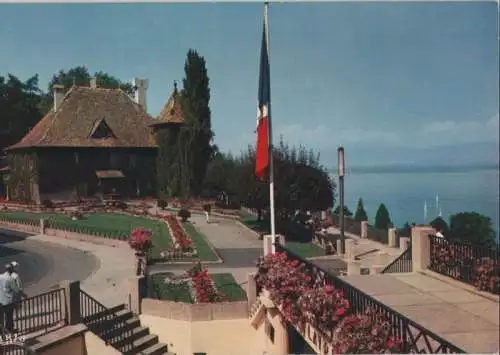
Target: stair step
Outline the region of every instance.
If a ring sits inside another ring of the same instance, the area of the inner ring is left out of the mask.
[[[127,344],[134,343],[132,342],[136,340],[149,334],[149,328],[139,326],[132,329],[128,327],[124,328],[120,328],[115,331],[113,335],[110,339],[112,339],[110,342],[112,346],[118,349],[121,348]],[[127,334],[126,338],[121,338],[118,336],[129,330],[132,332]]]
[[[132,354],[137,354],[141,352],[145,349],[156,344],[158,344],[158,336],[156,335],[148,334],[137,339],[132,342],[133,347],[134,348],[127,353]]]
[[[169,352],[168,351],[168,346],[165,344],[161,343],[157,343],[141,351],[140,355],[157,355],[174,354]]]
[[[137,315],[131,315],[133,316],[125,320],[125,322],[127,325],[128,326],[133,327],[131,328],[139,327],[141,326],[139,317],[135,316]]]

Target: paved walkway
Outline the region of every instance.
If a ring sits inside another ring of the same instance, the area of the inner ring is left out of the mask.
[[[385,244],[367,239],[351,233],[346,232],[345,236],[355,241],[354,254],[360,256],[357,258],[361,263],[362,267],[381,266],[386,266],[398,257],[402,252],[399,248],[392,248]],[[340,230],[336,227],[328,227],[328,232],[332,234],[340,234]],[[383,253],[383,255],[379,255],[379,251]]]
[[[450,282],[445,282],[427,275],[418,273],[409,274],[384,274],[365,276],[358,275],[342,277],[347,281],[364,292],[372,296],[445,339],[468,353],[498,353],[500,341],[499,303],[479,295],[462,287],[460,283],[450,279]]]
[[[247,274],[256,270],[255,265],[256,259],[263,254],[263,242],[257,239],[255,235],[234,221],[222,218],[212,217],[211,222],[207,224],[204,216],[197,215],[193,214],[190,220],[197,229],[203,234],[216,250],[223,260],[223,264],[206,264],[210,273],[232,273],[236,280],[241,285],[245,285],[247,280]],[[165,272],[172,272],[179,274],[188,269],[192,265],[163,265],[159,264],[150,266],[150,273]]]
[[[81,288],[106,306],[114,306],[123,303],[128,304],[128,290],[125,282],[135,274],[135,268],[136,260],[133,251],[128,247],[113,247],[107,246],[43,235],[30,236],[30,239],[48,243],[58,244],[68,248],[72,248],[92,254],[98,261],[99,265],[90,276],[81,281]],[[55,267],[64,268],[77,268],[80,266],[76,263],[66,262]]]

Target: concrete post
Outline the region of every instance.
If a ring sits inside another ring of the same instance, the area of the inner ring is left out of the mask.
[[[247,274],[247,296],[249,308],[250,309],[257,299],[257,287],[255,279],[256,274],[257,273],[253,272]]]
[[[273,245],[273,239],[271,235],[266,235],[264,237],[263,236],[264,256],[268,256],[266,255],[270,254],[274,253],[275,249]]]
[[[388,263],[388,253],[381,251],[379,251],[376,255],[376,265],[387,265]]]
[[[345,242],[345,259],[350,260],[354,260],[355,255],[354,254],[354,240],[350,239],[346,239]]]
[[[352,261],[352,260],[347,262],[347,274],[348,276],[355,275],[360,275],[361,273],[361,263],[358,261]]]
[[[340,239],[339,239],[337,240],[336,241],[336,245],[337,255],[342,256],[341,251],[341,243],[342,243]]]
[[[395,248],[397,245],[397,232],[396,228],[389,228],[388,233],[388,246],[392,248]]]
[[[80,300],[80,281],[62,281],[59,283],[59,287],[64,289],[65,304],[62,308],[66,310],[66,318],[68,322],[68,325],[75,325],[81,323]]]
[[[42,218],[40,218],[40,234],[43,235],[45,234],[45,220],[42,216]]]
[[[418,227],[413,227],[411,232],[412,237],[411,241],[412,245],[412,254],[413,272],[427,269],[430,263],[430,242],[429,235],[435,234],[436,232],[432,227],[426,226],[416,226]]]
[[[380,265],[374,266],[372,265],[370,268],[370,275],[375,274],[380,274],[381,272],[384,268],[385,267]]]
[[[368,221],[362,221],[361,224],[361,238],[367,238],[368,234]]]
[[[401,251],[405,251],[408,247],[410,242],[410,238],[408,237],[402,237],[399,239],[400,243],[400,249]]]
[[[146,286],[146,281],[147,283],[146,277],[142,276],[133,276],[127,280],[128,286],[128,299],[126,303],[128,303],[129,309],[132,312],[136,314],[141,314],[141,307],[142,299],[146,296],[145,292]]]

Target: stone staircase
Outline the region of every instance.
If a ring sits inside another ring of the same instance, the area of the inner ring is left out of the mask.
[[[116,316],[116,324],[122,325],[110,332],[107,331],[102,334],[95,333],[109,345],[120,351],[123,355],[175,355],[169,351],[166,344],[159,343],[158,336],[150,334],[149,328],[141,326],[139,317],[130,311],[123,304],[111,308],[107,311],[113,312]],[[96,314],[97,318],[100,315]]]

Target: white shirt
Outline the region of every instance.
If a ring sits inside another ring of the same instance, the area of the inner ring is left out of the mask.
[[[16,283],[19,290],[22,290],[22,283],[20,277],[18,273],[14,271],[10,276]]]

